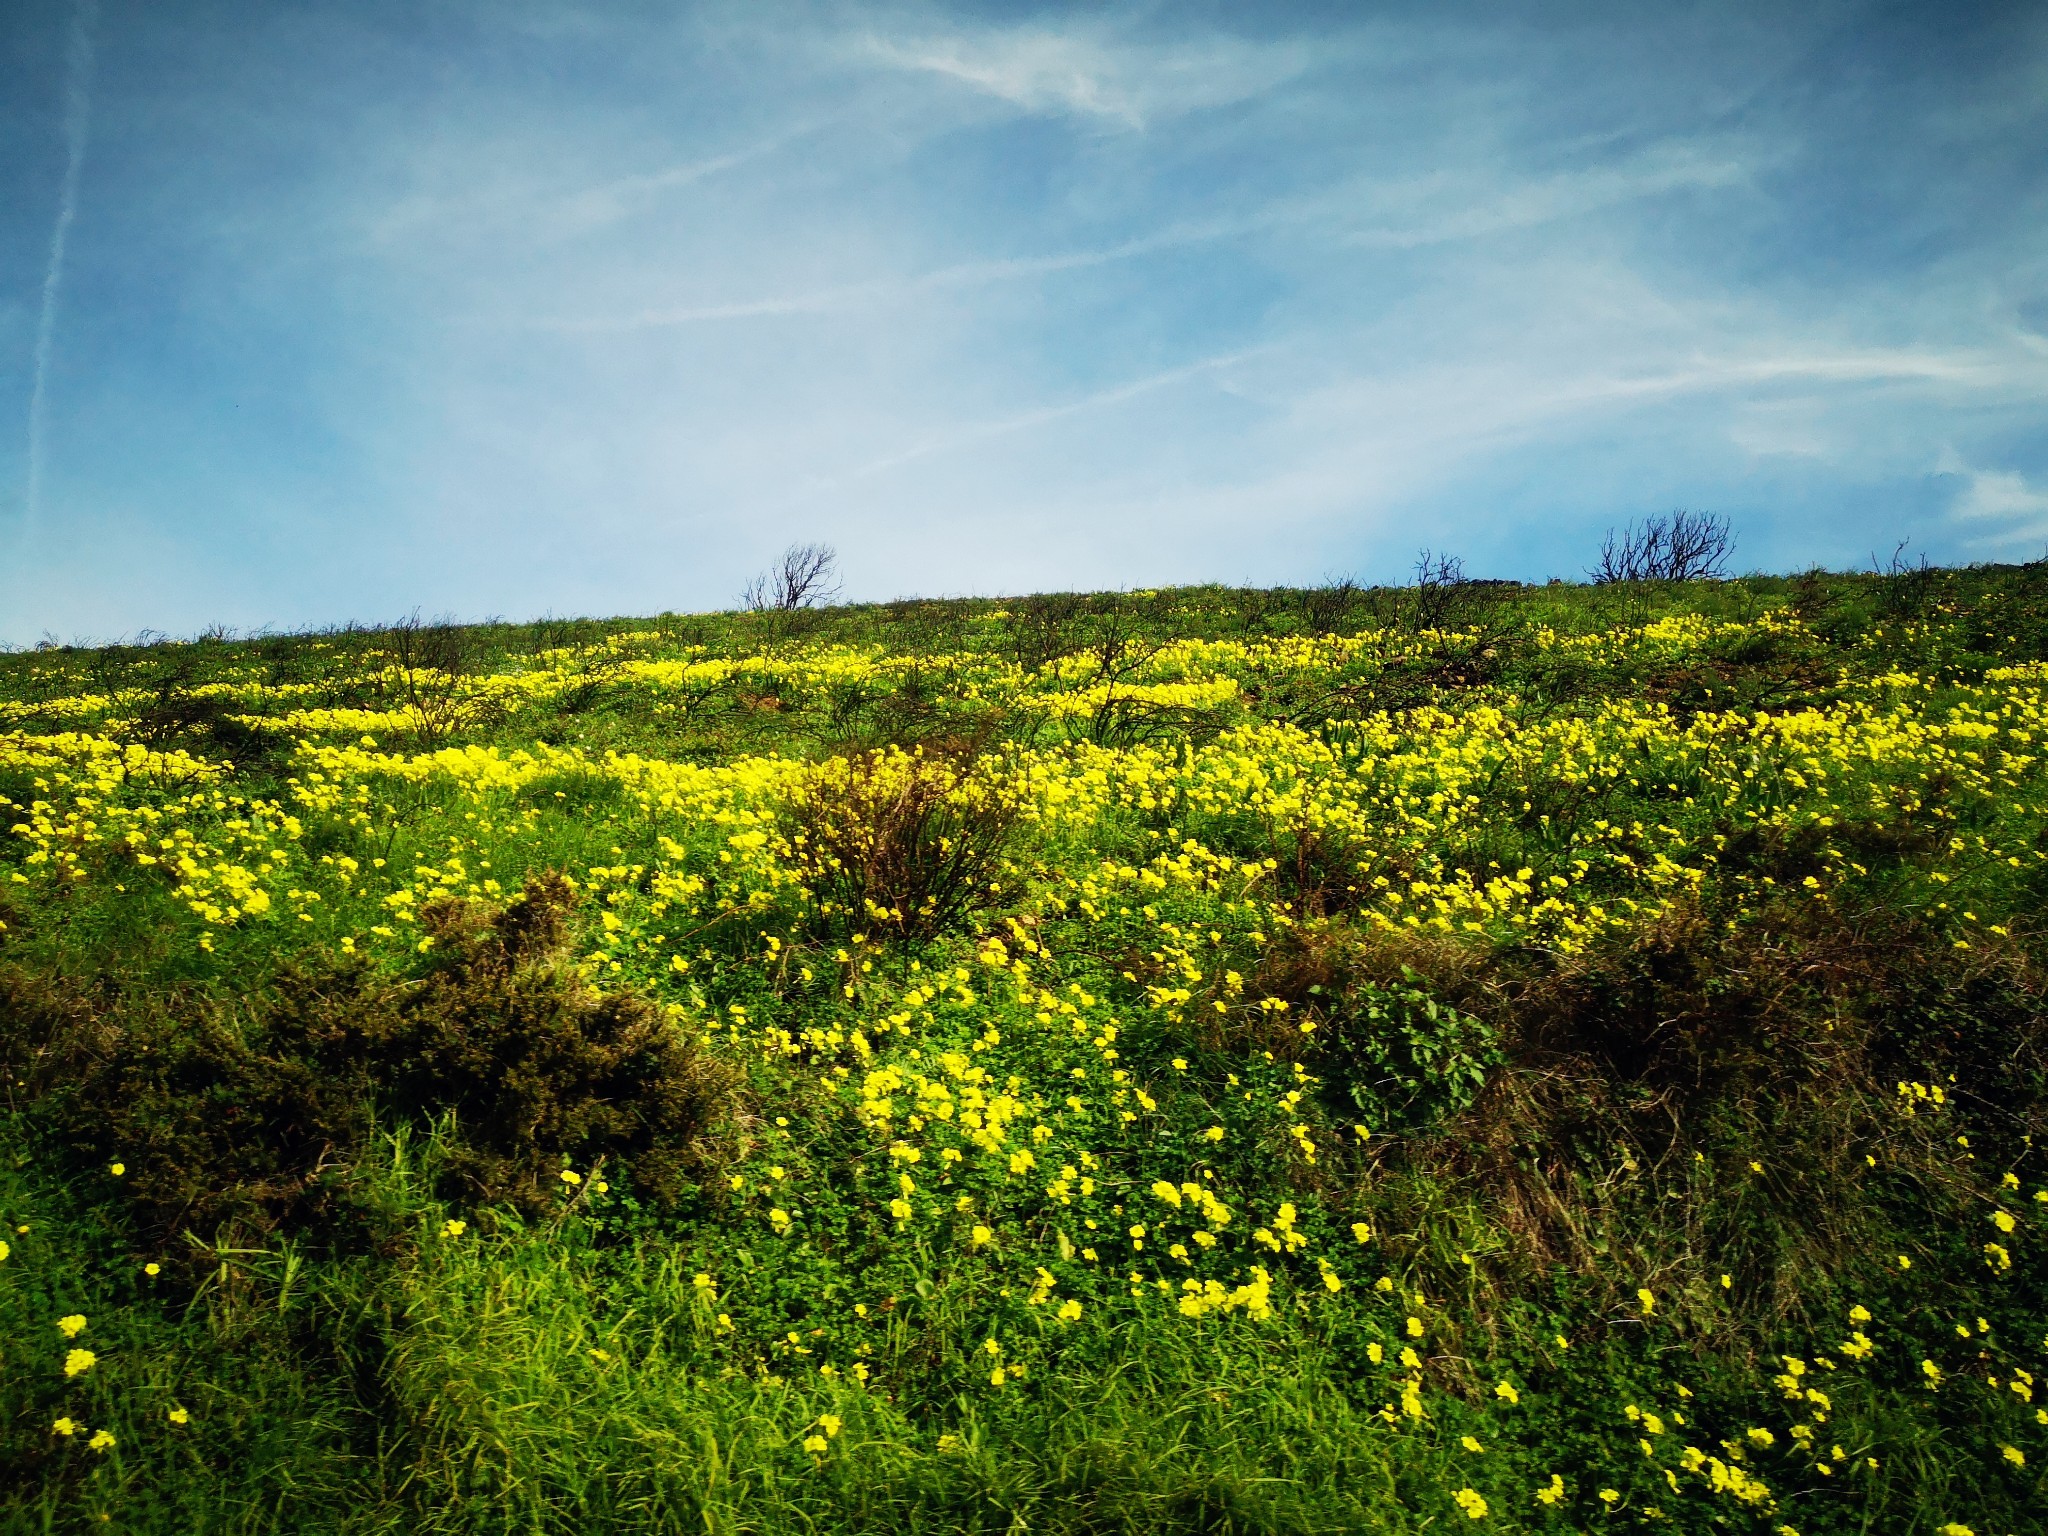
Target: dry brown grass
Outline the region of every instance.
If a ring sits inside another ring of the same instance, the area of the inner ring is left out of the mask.
[[[1466,1267],[1456,1252],[1412,1254],[1438,1268],[1442,1282],[1505,1304],[1556,1266],[1609,1285],[1624,1312],[1639,1284],[1703,1301],[1725,1272],[1763,1315],[1795,1313],[1849,1253],[1869,1251],[1897,1199],[1969,1216],[1969,1158],[1948,1118],[1901,1113],[1898,1080],[1937,1074],[1981,1155],[2001,1156],[2048,1132],[2048,979],[2015,942],[1939,948],[1904,915],[1803,906],[1730,925],[1695,907],[1677,908],[1637,935],[1563,958],[1540,950],[1487,955],[1453,941],[1363,931],[1342,920],[1307,925],[1273,951],[1252,982],[1255,993],[1289,1000],[1287,1016],[1323,1021],[1311,1038],[1269,1014],[1250,1014],[1236,1028],[1262,1034],[1233,1042],[1301,1057],[1328,1083],[1343,1083],[1360,1001],[1406,982],[1497,1029],[1507,1060],[1469,1110],[1340,1151],[1318,1182],[1351,1187],[1355,1206],[1395,1243],[1430,1226],[1427,1214],[1462,1204],[1495,1247],[1486,1264]]]

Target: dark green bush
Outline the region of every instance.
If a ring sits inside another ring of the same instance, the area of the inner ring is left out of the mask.
[[[1472,1107],[1504,1059],[1499,1025],[1453,1004],[1398,956],[1397,948],[1338,921],[1300,932],[1265,964],[1253,985],[1256,994],[1288,1001],[1284,1024],[1257,1043],[1283,1055],[1308,1054],[1322,1083],[1329,1112],[1339,1124],[1362,1123],[1375,1133],[1412,1131],[1440,1124]]]
[[[1381,1130],[1432,1124],[1471,1106],[1503,1059],[1498,1032],[1488,1023],[1442,1002],[1412,983],[1421,979],[1410,973],[1407,985],[1387,986],[1365,983],[1353,988],[1331,1020],[1321,1046],[1325,1067],[1364,1123]]]
[[[49,1136],[76,1158],[105,1170],[115,1164],[141,1224],[159,1238],[187,1230],[204,1238],[314,1226],[343,1213],[376,1124],[449,1123],[444,1194],[473,1201],[539,1208],[557,1188],[562,1164],[612,1160],[657,1201],[677,1198],[728,1085],[726,1075],[637,994],[592,990],[568,963],[567,884],[548,876],[498,912],[451,900],[422,910],[432,963],[421,977],[393,981],[354,961],[295,960],[237,1006],[193,993],[130,1006],[0,971],[0,1052]]]

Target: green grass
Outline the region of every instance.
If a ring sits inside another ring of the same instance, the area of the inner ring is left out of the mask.
[[[0,659],[0,1145],[0,1529],[159,1532],[1913,1532],[2038,1530],[2048,1461],[2048,983],[2040,919],[2048,871],[2048,568],[1467,592],[1441,628],[1418,628],[1412,592],[1364,593],[1339,614],[1299,593],[1217,590],[275,637],[1,654]],[[1525,876],[1529,887],[1435,921],[1461,894]]]

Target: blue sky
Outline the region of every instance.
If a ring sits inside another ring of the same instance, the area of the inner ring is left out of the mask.
[[[1475,572],[1535,579],[1582,570],[1609,524],[1683,505],[1732,517],[1743,567],[1858,566],[1903,538],[1942,561],[2039,558],[2048,539],[2048,8],[2027,4],[1005,5],[563,3],[435,0],[13,0],[0,31],[0,642],[442,614],[626,613],[729,606],[746,577],[795,538],[836,543],[852,597],[1403,575],[1422,545],[1459,552]]]

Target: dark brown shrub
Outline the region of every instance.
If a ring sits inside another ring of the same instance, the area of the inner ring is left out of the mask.
[[[558,1188],[561,1165],[609,1160],[658,1201],[677,1197],[727,1089],[726,1075],[641,997],[599,993],[583,982],[566,959],[568,886],[550,876],[499,912],[452,900],[422,911],[435,959],[424,977],[395,982],[361,963],[301,962],[284,967],[238,1009],[193,994],[101,1004],[10,972],[0,973],[0,1048],[16,1093],[62,1146],[103,1169],[115,1161],[145,1227],[161,1238],[188,1230],[205,1238],[315,1225],[346,1210],[354,1173],[378,1123],[447,1124],[446,1195],[540,1209]]]
[[[829,929],[879,930],[918,940],[949,928],[1000,898],[999,869],[1020,811],[1014,793],[1001,783],[975,773],[971,748],[954,757],[921,748],[858,753],[820,763],[792,797],[790,839],[802,875]]]
[[[90,1163],[100,1178],[119,1162],[123,1188],[155,1237],[185,1231],[236,1236],[265,1230],[285,1219],[308,1220],[325,1210],[338,1186],[332,1177],[352,1162],[371,1129],[363,1073],[335,1082],[303,1061],[280,1058],[246,1036],[228,1011],[182,997],[102,1005],[82,994],[10,970],[0,974],[1,1041],[16,1100],[64,1149]],[[354,970],[280,980],[286,987],[324,986],[342,1006],[362,999],[362,976]]]
[[[463,1142],[453,1165],[480,1199],[535,1203],[550,1191],[565,1156],[587,1164],[599,1156],[623,1159],[640,1186],[660,1199],[674,1198],[688,1170],[691,1145],[707,1130],[725,1086],[724,1074],[646,1000],[630,992],[599,993],[580,980],[566,959],[566,915],[573,895],[557,875],[528,883],[524,896],[496,914],[459,901],[424,908],[421,919],[443,957],[439,966],[359,1027],[342,1020],[336,1062],[363,1056],[373,1063],[380,1099],[399,1114],[422,1119],[454,1112]],[[333,1026],[328,1014],[308,1020],[317,1027]]]

